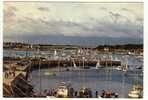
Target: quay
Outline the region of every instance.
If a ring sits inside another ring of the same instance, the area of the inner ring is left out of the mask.
[[[33,91],[32,92],[33,88],[32,85],[27,81],[28,73],[28,68],[30,68],[29,64],[22,66],[20,66],[13,62],[14,63],[4,64],[4,70],[3,75],[4,73],[3,84],[3,96],[6,97],[25,97],[29,96],[29,97],[31,96]]]
[[[27,61],[31,61],[29,62],[30,66],[29,64],[30,67],[29,68],[34,69],[38,69],[39,63],[41,66],[41,68],[45,68],[56,67],[64,67],[73,66],[73,59],[65,60],[62,59],[58,60],[60,59],[55,60],[51,59],[52,60],[43,59],[35,58],[37,59],[27,58],[22,58],[24,59],[18,58],[13,58],[15,59],[9,58],[4,58],[5,63],[11,62],[14,63],[12,62],[17,63],[15,62],[19,63],[15,65],[18,70],[19,70],[20,67],[18,67],[21,65],[22,66],[23,62]],[[82,64],[85,63],[85,66],[96,66],[97,62],[99,61],[97,60],[92,60],[86,59],[88,60],[78,59],[74,59],[75,64],[80,67],[84,65]],[[122,62],[120,61],[104,60],[100,60],[99,62],[101,66],[121,66]],[[28,68],[27,67],[21,67],[22,70],[22,68],[26,68],[26,69],[23,70],[25,70]],[[24,65],[27,66],[29,65],[25,65],[25,63],[24,62]],[[20,62],[20,65],[19,64]]]

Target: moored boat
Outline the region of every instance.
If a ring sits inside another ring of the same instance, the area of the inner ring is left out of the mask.
[[[56,97],[63,98],[67,98],[69,95],[70,84],[66,84],[65,82],[61,82],[58,87],[57,90],[57,92]]]
[[[143,96],[141,94],[143,89],[141,85],[133,85],[133,87],[131,91],[129,91],[128,96],[130,98],[141,98]]]
[[[79,97],[82,98],[91,98],[92,96],[92,92],[90,88],[82,87],[81,89],[80,87],[79,93]]]

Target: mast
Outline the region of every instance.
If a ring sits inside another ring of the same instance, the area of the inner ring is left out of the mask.
[[[39,83],[40,81],[39,88],[40,92],[39,92],[41,96],[42,86],[41,73],[41,67],[40,69],[41,64],[40,53],[40,44],[38,48],[39,61]]]
[[[122,95],[124,99],[125,95],[125,89],[124,91],[125,87],[125,76],[127,72],[128,68],[127,70],[128,66],[128,59],[126,55],[124,58],[126,60],[125,63],[126,63],[123,69],[122,78]]]

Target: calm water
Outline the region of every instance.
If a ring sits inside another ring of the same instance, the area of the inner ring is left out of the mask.
[[[110,89],[114,91],[114,92],[118,92],[120,97],[127,97],[128,92],[132,87],[133,83],[138,81],[141,84],[143,84],[143,77],[141,76],[138,77],[137,73],[141,74],[142,74],[142,70],[137,72],[137,70],[130,71],[127,73],[127,77],[125,77],[121,71],[114,70],[112,69],[109,73],[107,69],[92,69],[80,70],[66,71],[64,70],[60,72],[55,72],[56,74],[56,76],[49,76],[45,75],[45,72],[51,69],[41,69],[41,73],[39,74],[39,70],[34,70],[31,75],[31,85],[32,83],[34,87],[34,91],[44,91],[45,89],[49,89],[56,88],[60,82],[70,82],[75,90],[79,90],[82,86],[85,86],[91,88],[94,93],[93,93],[94,95],[95,91],[100,91],[103,89]],[[137,66],[143,66],[143,62],[139,61],[136,57],[137,56],[128,56],[127,61],[128,59],[128,65],[130,65],[130,68],[133,69]],[[4,50],[3,55],[5,57],[7,57],[12,56],[10,57],[16,56],[20,56],[25,57],[26,55],[26,51],[18,51],[8,50]],[[46,57],[53,56],[54,51],[48,51],[46,52],[41,52],[41,54],[43,57],[48,56]],[[113,59],[117,58],[123,62],[121,63],[125,63],[125,59],[120,55],[116,54],[114,54],[112,55]],[[30,56],[36,56],[37,54],[36,52],[32,51],[27,51],[27,55]],[[103,56],[103,54],[99,54],[98,56]],[[41,84],[41,90],[39,89],[40,85]],[[40,78],[41,77],[41,81],[40,83]],[[38,75],[42,75],[40,76]]]
[[[137,77],[136,73],[140,73],[138,72],[127,72],[128,76],[126,78],[123,74],[123,72],[115,70],[111,70],[108,72],[110,70],[105,69],[92,69],[76,70],[68,71],[56,72],[56,76],[51,76],[45,75],[46,70],[50,70],[48,69],[41,69],[41,82],[40,81],[39,70],[36,70],[32,72],[32,78],[31,82],[34,86],[35,91],[40,91],[39,86],[40,88],[40,83],[41,85],[41,91],[45,91],[43,90],[48,89],[56,88],[60,82],[70,82],[75,90],[79,90],[81,88],[79,87],[85,86],[91,88],[94,93],[93,93],[94,95],[95,91],[100,91],[103,89],[110,89],[114,91],[119,93],[120,97],[127,97],[128,92],[132,87],[132,85],[133,83],[138,81],[141,85],[143,83],[142,78],[143,77]]]

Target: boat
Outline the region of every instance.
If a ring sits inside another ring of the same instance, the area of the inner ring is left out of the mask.
[[[63,98],[67,98],[69,93],[69,90],[71,85],[69,84],[64,83],[66,82],[61,82],[58,87],[57,90],[57,92],[56,97]]]
[[[54,60],[57,60],[59,57],[56,50],[54,50],[54,52],[53,56]]]
[[[73,65],[73,67],[77,69],[77,67],[75,63],[74,59],[72,59]]]
[[[53,76],[57,75],[53,72],[47,71],[43,73],[45,74],[43,75],[49,76]]]
[[[130,98],[141,98],[143,96],[141,94],[143,89],[142,86],[138,85],[133,85],[133,87],[131,91],[129,91],[128,96]]]
[[[131,98],[140,98],[140,91],[136,90],[132,90],[128,93],[128,97]]]
[[[101,68],[103,67],[100,65],[100,60],[98,60],[96,65],[96,69]]]
[[[90,88],[82,87],[81,89],[80,87],[79,93],[79,97],[82,98],[91,98],[92,96],[92,92]]]
[[[129,93],[128,96],[130,98],[139,98],[139,96],[140,98],[139,93]]]
[[[127,72],[127,69],[122,68],[124,69],[122,70],[123,72]]]
[[[118,93],[108,90],[109,91],[102,90],[100,97],[103,98],[118,98]]]
[[[119,71],[123,70],[122,69],[122,67],[121,66],[117,66],[115,69]]]
[[[137,66],[136,69],[141,70],[143,70],[143,66],[141,65],[142,66]]]

